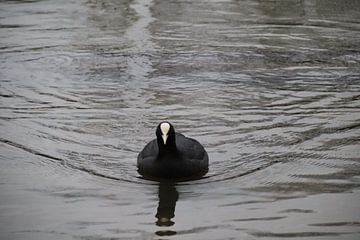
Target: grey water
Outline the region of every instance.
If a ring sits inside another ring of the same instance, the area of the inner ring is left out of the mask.
[[[180,0],[77,0],[24,0],[0,1],[0,239],[91,239],[360,239],[360,1],[356,0],[207,0],[192,1]],[[200,141],[208,151],[210,162],[209,173],[203,179],[174,183],[160,183],[143,179],[136,171],[136,157],[146,143],[154,138],[156,125],[163,119],[171,121],[177,131]]]

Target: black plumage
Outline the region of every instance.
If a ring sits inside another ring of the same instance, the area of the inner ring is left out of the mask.
[[[139,154],[137,160],[138,172],[146,178],[184,179],[188,179],[199,178],[208,172],[208,155],[203,146],[199,142],[194,139],[186,137],[182,134],[176,133],[174,127],[168,122],[161,122],[156,129],[156,134],[157,138],[148,143]]]

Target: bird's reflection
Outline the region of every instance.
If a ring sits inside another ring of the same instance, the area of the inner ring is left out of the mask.
[[[174,225],[175,223],[172,219],[175,215],[175,210],[177,199],[178,201],[179,194],[175,187],[174,183],[160,183],[159,186],[158,196],[159,198],[159,202],[156,215],[154,216],[157,218],[156,225],[162,227],[168,227]],[[175,235],[176,233],[175,231],[167,230],[160,230],[162,231],[157,231],[156,234],[160,236],[171,235]]]

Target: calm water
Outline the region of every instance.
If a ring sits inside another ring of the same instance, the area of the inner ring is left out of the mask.
[[[157,0],[96,0],[32,1],[0,1],[0,234],[1,239],[224,239],[360,239],[360,0],[276,0],[272,1],[256,0],[163,1]],[[204,179],[174,184],[161,184],[142,179],[136,171],[136,156],[146,143],[154,138],[155,126],[163,119],[169,119],[178,131],[197,139],[204,145],[210,155],[210,170]]]

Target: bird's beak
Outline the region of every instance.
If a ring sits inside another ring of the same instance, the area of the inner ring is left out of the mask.
[[[167,141],[168,136],[166,135],[162,135],[162,138],[163,140],[165,146]]]

